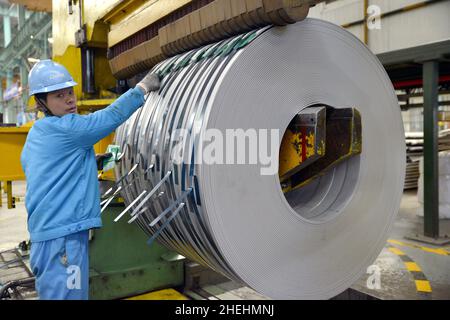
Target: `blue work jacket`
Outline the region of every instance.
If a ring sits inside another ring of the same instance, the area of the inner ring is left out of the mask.
[[[28,228],[32,242],[37,242],[51,240],[84,230],[101,227],[99,185],[97,175],[98,175],[93,145],[111,133],[131,116],[144,102],[144,95],[138,87],[129,90],[108,107],[88,115],[68,114],[61,117],[55,116],[48,116],[35,122],[28,134],[21,156],[21,164],[26,176],[27,183],[25,203],[28,214]]]

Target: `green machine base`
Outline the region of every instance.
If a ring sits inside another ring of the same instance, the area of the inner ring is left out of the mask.
[[[124,209],[124,205],[112,204],[102,214],[103,228],[95,229],[90,244],[90,299],[117,299],[136,295],[160,289],[182,286],[184,281],[184,259],[179,259],[180,256],[155,242],[150,247],[147,243],[147,238],[144,232],[135,224],[128,224],[125,218],[116,222],[112,221]]]

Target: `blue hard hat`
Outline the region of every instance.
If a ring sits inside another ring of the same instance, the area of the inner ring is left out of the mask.
[[[41,60],[30,70],[28,78],[29,88],[29,96],[39,93],[50,92],[70,87],[77,85],[70,74],[64,66],[51,60],[47,59],[48,60]]]

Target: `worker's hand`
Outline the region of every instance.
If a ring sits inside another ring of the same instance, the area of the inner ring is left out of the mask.
[[[145,94],[149,93],[149,92],[158,90],[160,87],[160,79],[158,75],[158,74],[153,73],[149,73],[136,85],[143,89],[144,93]]]
[[[103,154],[97,154],[96,157],[97,169],[99,170],[103,170],[103,160],[107,159],[113,156],[113,154],[111,153],[105,153]]]

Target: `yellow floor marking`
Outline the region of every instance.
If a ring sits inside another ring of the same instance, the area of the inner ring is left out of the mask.
[[[423,246],[418,245],[409,243],[407,243],[392,239],[389,239],[388,242],[392,244],[397,244],[397,245],[410,247],[422,250],[426,252],[428,252],[446,256],[450,255],[450,252],[447,251],[441,248],[434,248]]]
[[[129,298],[125,299],[126,300],[188,300],[188,298],[177,291],[173,289],[165,289],[161,290],[147,293]]]
[[[424,292],[431,293],[432,291],[431,286],[428,280],[413,280],[415,281],[416,289],[418,292]],[[421,272],[423,273],[419,265],[414,262],[404,262],[404,264],[406,268],[409,272]],[[399,256],[406,255],[404,252],[397,248],[393,247],[388,247],[388,250],[395,254]],[[402,242],[395,240],[388,240],[389,243],[394,244],[402,245],[404,244]],[[411,245],[405,244],[404,245],[410,246]]]
[[[432,292],[432,290],[429,281],[425,280],[415,280],[416,287],[417,291],[422,292]]]
[[[415,271],[420,272],[422,271],[418,265],[414,262],[404,262],[405,265],[408,271]]]
[[[442,249],[439,248],[439,249],[430,248],[426,247],[421,247],[421,249],[427,252],[429,252],[441,255],[449,255],[449,254],[446,250]]]
[[[387,248],[393,253],[400,256],[403,255],[404,255],[406,254],[399,249],[392,247]]]
[[[404,245],[404,243],[397,240],[392,239],[388,239],[387,243],[388,242],[392,244],[403,245]]]

